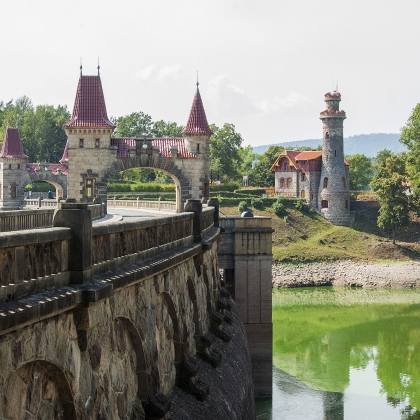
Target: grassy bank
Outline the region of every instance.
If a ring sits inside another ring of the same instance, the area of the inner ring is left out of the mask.
[[[287,217],[277,217],[271,208],[267,208],[263,211],[252,209],[255,216],[268,216],[272,218],[272,226],[275,231],[273,235],[273,259],[278,262],[291,263],[338,260],[343,259],[380,261],[395,260],[415,260],[420,259],[420,220],[413,215],[411,225],[407,232],[398,234],[398,242],[394,246],[386,233],[376,226],[377,211],[371,210],[365,211],[358,216],[357,223],[349,227],[334,226],[316,213],[301,212],[293,207],[286,207]],[[221,208],[221,215],[238,215],[238,208],[225,206]]]

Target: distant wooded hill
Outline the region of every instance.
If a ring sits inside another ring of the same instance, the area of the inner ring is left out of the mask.
[[[400,134],[384,133],[374,133],[372,134],[366,134],[356,135],[344,138],[344,151],[345,155],[353,155],[359,153],[371,158],[375,157],[380,150],[387,149],[394,153],[399,153],[407,150],[405,146],[399,142]],[[291,142],[285,142],[267,145],[259,146],[253,148],[254,153],[261,154],[267,151],[270,145],[276,145],[291,149],[303,147],[311,147],[315,149],[320,145],[322,145],[322,139],[310,139]]]

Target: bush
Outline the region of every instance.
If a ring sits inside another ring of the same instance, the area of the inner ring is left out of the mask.
[[[108,184],[107,191],[112,192],[129,192],[130,190],[130,184],[128,183],[122,183],[124,182],[118,183],[111,182]]]
[[[246,201],[241,201],[238,206],[238,210],[240,214],[241,213],[248,210],[248,202]]]
[[[255,197],[251,199],[251,205],[256,209],[260,210],[264,210],[264,204],[262,199],[260,198]]]
[[[241,186],[237,183],[233,182],[228,182],[230,183],[225,183],[217,185],[215,184],[211,184],[210,187],[210,191],[212,192],[216,192],[227,191],[232,192],[239,188]]]
[[[256,196],[260,196],[266,192],[264,188],[248,188],[244,189],[238,189],[234,191],[235,193],[239,194],[243,194]]]
[[[272,206],[272,208],[276,216],[280,217],[285,216],[286,210],[285,212],[285,207],[280,200],[277,200]]]
[[[300,199],[296,201],[295,207],[298,211],[303,212],[307,212],[309,211],[309,207],[305,200],[301,199]]]

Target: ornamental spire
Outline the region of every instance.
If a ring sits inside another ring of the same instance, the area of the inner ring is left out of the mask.
[[[196,84],[197,88],[194,98],[189,117],[188,121],[185,127],[181,134],[188,135],[211,135],[212,133],[207,120],[204,108],[199,90],[198,73],[197,71],[197,80]]]

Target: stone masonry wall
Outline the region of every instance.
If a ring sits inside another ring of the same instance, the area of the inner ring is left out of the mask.
[[[229,293],[220,282],[217,257],[219,228],[208,226],[203,235],[193,243],[181,243],[178,249],[151,259],[115,268],[96,276],[89,283],[68,285],[0,305],[0,418],[15,419],[158,419],[206,419],[213,412],[214,418],[246,420],[255,418],[251,367],[245,333]],[[27,315],[37,308],[39,316],[31,318]]]

